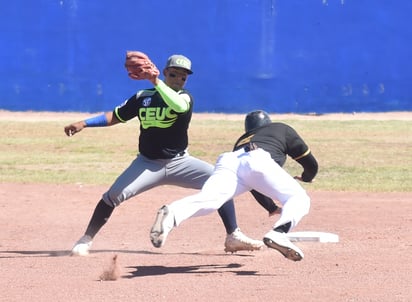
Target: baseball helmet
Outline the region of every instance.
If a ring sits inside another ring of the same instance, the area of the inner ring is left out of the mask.
[[[271,123],[271,120],[267,112],[266,112],[262,110],[257,110],[255,111],[250,112],[246,115],[245,122],[245,131],[248,132],[254,129],[265,125]]]

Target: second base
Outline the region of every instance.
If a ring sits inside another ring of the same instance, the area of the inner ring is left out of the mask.
[[[336,234],[326,232],[312,231],[302,231],[298,232],[293,232],[287,233],[288,238],[293,242],[319,242],[326,243],[330,242],[334,243],[339,242],[339,236]]]

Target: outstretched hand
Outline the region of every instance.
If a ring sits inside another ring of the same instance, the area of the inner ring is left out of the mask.
[[[65,131],[66,135],[70,137],[71,136],[78,132],[80,132],[85,126],[85,125],[84,121],[80,121],[69,125],[64,128],[64,133]]]

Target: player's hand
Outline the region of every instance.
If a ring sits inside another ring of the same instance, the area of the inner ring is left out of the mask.
[[[85,126],[85,125],[84,121],[80,121],[82,122],[77,122],[69,125],[64,128],[64,133],[65,131],[66,135],[70,137],[71,136],[78,132],[80,132]]]
[[[301,176],[294,176],[294,179],[301,181],[303,181]]]
[[[298,180],[302,182],[305,182],[305,181],[303,181],[302,177],[300,176],[294,176],[294,179]],[[307,182],[305,183],[310,183],[314,182],[314,179],[310,181],[306,181]]]
[[[131,79],[138,80],[147,79],[155,85],[158,83],[158,77],[160,73],[158,69],[148,56],[148,55],[140,51],[127,51],[126,53],[125,68],[127,69],[128,75]]]

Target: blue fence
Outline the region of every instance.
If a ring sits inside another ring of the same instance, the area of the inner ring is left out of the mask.
[[[180,53],[192,58],[194,73],[186,85],[195,97],[195,112],[226,112],[241,113],[258,108],[280,113],[292,112],[299,113],[402,111],[412,111],[412,91],[409,87],[412,80],[412,28],[409,23],[412,1],[330,0],[208,0],[201,1],[185,0],[158,0],[154,1],[132,0],[104,1],[52,0],[24,1],[2,1],[0,8],[0,109],[14,110],[83,111],[93,112],[110,110],[140,89],[150,87],[147,81],[134,81],[128,78],[123,65],[126,50],[146,51],[161,70],[169,54]]]

